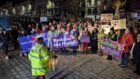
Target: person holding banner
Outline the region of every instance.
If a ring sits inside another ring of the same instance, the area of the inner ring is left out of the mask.
[[[64,28],[61,28],[61,35],[65,36],[66,34],[66,32]],[[66,47],[63,46],[61,49],[62,54],[63,53],[66,53]],[[64,39],[63,38],[63,40],[64,40]]]
[[[48,51],[44,45],[42,45],[42,41],[43,43],[42,38],[38,37],[40,38],[37,38],[37,43],[33,45],[31,49],[30,50],[29,54],[28,55],[29,61],[30,59],[31,66],[32,70],[31,68],[32,72],[32,76],[33,76],[37,77],[34,79],[45,79],[45,76],[51,69],[49,62],[50,62],[50,56]]]
[[[103,50],[102,52],[100,48],[101,46],[101,39],[104,38],[105,38],[105,34],[103,28],[98,34],[98,44],[99,52],[99,56],[103,56]]]
[[[62,32],[61,28],[61,24],[58,24],[57,27],[56,31],[57,35],[60,35]]]
[[[55,29],[55,27],[53,25],[48,32],[48,47],[49,45],[51,52],[53,48],[52,47],[52,38],[57,35]]]
[[[73,30],[72,28],[70,35],[71,33],[72,39],[76,42],[77,42],[77,44],[74,45],[76,46],[72,46],[72,52],[73,54],[77,54],[78,40],[79,33],[77,29],[77,25],[75,23],[73,26]]]
[[[110,32],[107,36],[107,39],[114,41],[117,41],[117,36],[115,32],[114,27],[113,26],[110,30]],[[112,56],[110,55],[108,55],[107,60],[112,60]]]
[[[90,41],[90,36],[88,36],[88,30],[84,30],[83,33],[80,38],[81,46],[83,48],[81,48],[84,53],[87,53],[88,49],[88,45]]]
[[[83,44],[80,39],[81,39],[81,38],[84,34],[84,29],[81,29],[79,33],[80,33],[79,36],[79,42],[80,40],[79,44],[81,45],[79,45],[80,51],[83,51]]]
[[[130,31],[128,27],[125,29],[125,33],[119,41],[120,43],[124,45],[124,49],[122,55],[121,64],[118,65],[122,68],[124,68],[128,67],[129,55],[129,48],[134,42],[134,40],[132,34],[131,35]]]
[[[27,51],[25,52],[21,51],[22,49],[21,48],[21,44],[19,43],[20,55],[21,58],[23,55],[27,56]],[[19,37],[23,37],[26,36],[26,35],[24,31],[25,30],[20,30],[19,33]]]

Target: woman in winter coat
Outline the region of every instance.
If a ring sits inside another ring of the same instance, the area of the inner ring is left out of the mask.
[[[137,36],[137,41],[134,48],[133,54],[134,60],[136,64],[136,70],[133,72],[136,73],[138,75],[140,75],[140,32]]]
[[[126,28],[125,33],[119,41],[120,43],[124,45],[124,49],[122,55],[121,64],[119,65],[121,68],[125,68],[128,67],[129,55],[129,48],[134,42],[134,40],[132,34],[130,32],[129,28]]]

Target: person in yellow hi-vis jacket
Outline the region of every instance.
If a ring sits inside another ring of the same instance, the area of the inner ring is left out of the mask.
[[[28,53],[28,57],[31,63],[32,76],[33,76],[37,77],[34,79],[45,79],[45,75],[51,70],[51,66],[50,61],[51,63],[51,58],[52,58],[49,52],[43,44],[42,45],[43,42],[42,38],[38,38],[36,43],[34,44],[30,50],[29,55]]]

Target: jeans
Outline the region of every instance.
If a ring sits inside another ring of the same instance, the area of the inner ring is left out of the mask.
[[[72,53],[76,54],[77,52],[77,46],[72,46]]]
[[[128,66],[129,58],[129,53],[122,53],[121,65],[122,65],[127,67]]]
[[[91,46],[91,49],[93,54],[97,54],[98,48],[98,46]]]

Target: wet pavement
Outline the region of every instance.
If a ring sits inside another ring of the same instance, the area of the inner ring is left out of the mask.
[[[58,63],[55,71],[50,73],[46,75],[46,79],[140,79],[140,76],[138,76],[133,73],[134,68],[135,67],[130,64],[129,63],[129,67],[125,69],[118,67],[119,61],[115,60],[110,61],[106,60],[106,58],[105,56],[101,57],[97,55],[93,54],[82,54],[80,53],[76,55],[78,56],[73,55],[69,52],[65,54],[62,54],[58,53]],[[27,57],[26,56],[20,57],[19,56],[19,52],[17,51],[11,51],[9,55],[12,57],[8,60],[5,60],[5,58],[1,50],[0,52],[0,79],[33,79],[35,78],[31,76],[30,68],[30,64]]]

